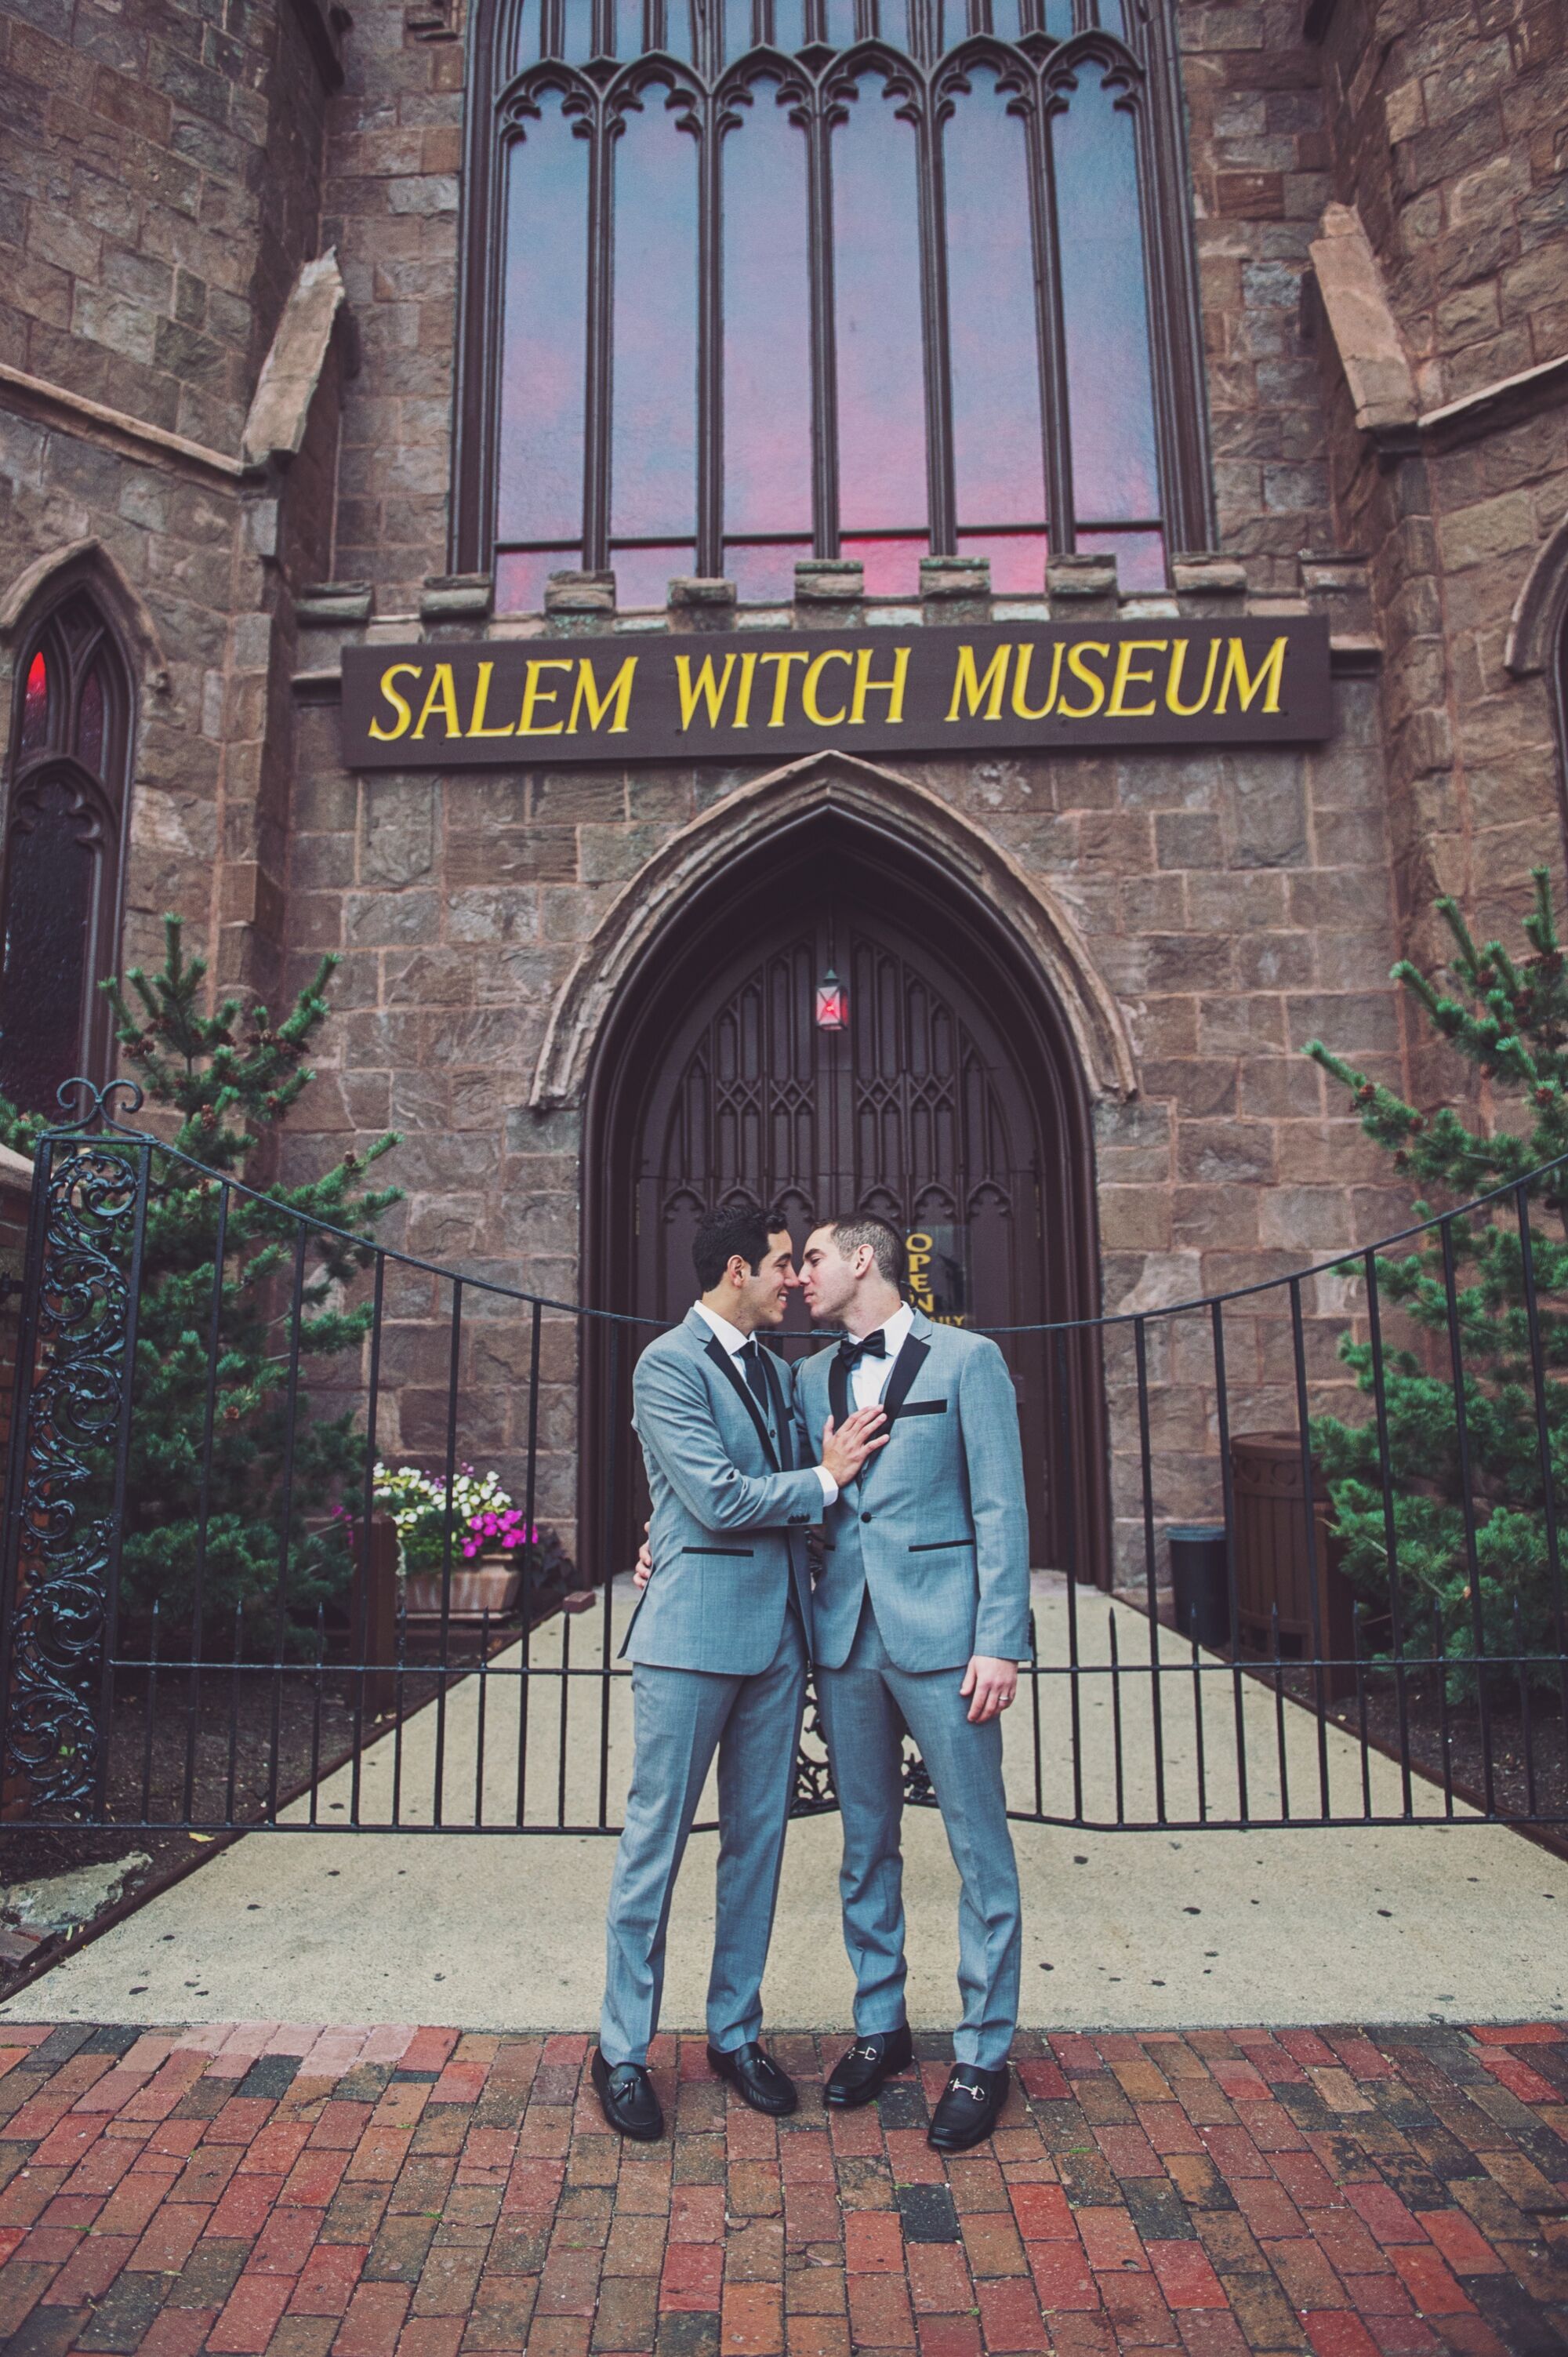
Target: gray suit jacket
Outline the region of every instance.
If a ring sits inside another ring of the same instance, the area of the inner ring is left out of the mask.
[[[828,1511],[824,1531],[825,1566],[813,1597],[813,1659],[827,1668],[842,1666],[849,1653],[867,1587],[883,1642],[895,1666],[911,1673],[959,1667],[975,1652],[1016,1662],[1029,1652],[1028,1534],[1016,1400],[1011,1377],[996,1343],[983,1336],[933,1322],[918,1311],[890,1373],[883,1402],[892,1436]],[[840,1422],[852,1406],[849,1383],[834,1346],[808,1359],[796,1371],[798,1402],[807,1434],[819,1434],[829,1412]]]
[[[634,1424],[642,1448],[652,1504],[650,1543],[654,1569],[620,1649],[634,1663],[755,1676],[769,1665],[779,1644],[791,1580],[810,1643],[811,1608],[804,1534],[823,1517],[823,1492],[796,1418],[790,1369],[762,1346],[774,1401],[768,1420],[722,1344],[693,1308],[681,1325],[652,1340],[637,1363],[633,1380]]]

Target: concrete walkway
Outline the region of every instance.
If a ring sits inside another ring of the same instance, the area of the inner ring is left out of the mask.
[[[1463,1822],[1390,1828],[1128,1833],[1020,1824],[1015,1830],[1027,1908],[1023,2022],[1077,2029],[1366,2019],[1493,2021],[1568,2017],[1568,1864],[1502,1828]],[[0,2009],[15,2020],[435,2022],[480,2029],[581,2028],[596,2018],[612,1841],[597,1835],[298,1831],[249,1836]],[[630,1758],[629,1686],[601,1674],[629,1606],[620,1594],[607,1618],[554,1625],[533,1640],[535,1666],[574,1672],[532,1685],[523,1728],[514,1652],[486,1682],[481,1774],[478,1680],[453,1690],[441,1737],[446,1824],[515,1824],[521,1753],[527,1822],[596,1823],[604,1791],[613,1822]],[[1148,1659],[1149,1624],[1100,1598],[1077,1615],[1079,1758],[1086,1817],[1137,1820],[1157,1814],[1149,1677],[1127,1666]],[[811,2029],[848,2020],[852,1988],[837,1926],[837,1819],[793,1826],[766,1996],[771,2019]],[[905,1819],[911,2015],[935,2030],[955,2020],[956,1880],[935,1812],[911,1809]],[[1230,1678],[1217,1666],[1204,1674],[1201,1740],[1190,1675],[1161,1680],[1165,1806],[1171,1820],[1197,1813],[1199,1758],[1210,1808],[1233,1811],[1238,1770]],[[1038,1709],[1024,1695],[1007,1720],[1008,1786],[1015,1807],[1073,1813],[1072,1679],[1041,1679]],[[428,1826],[433,1813],[437,1715],[429,1709],[363,1760],[359,1807],[366,1824],[403,1823]],[[700,2027],[712,1930],[713,1835],[694,1836],[671,1920],[665,2024]],[[1331,1727],[1325,1762],[1337,1807],[1400,1808],[1398,1770],[1352,1740]],[[1244,1752],[1253,1812],[1281,1811],[1279,1729],[1271,1695],[1243,1681]],[[1286,1707],[1284,1775],[1294,1807],[1316,1804],[1320,1768],[1315,1721]],[[1041,1662],[1069,1661],[1068,1600],[1058,1583],[1039,1580],[1035,1609]],[[347,1770],[322,1785],[316,1808],[324,1826],[353,1811]],[[1119,1701],[1106,1673],[1113,1623],[1122,1668]],[[1440,1817],[1442,1793],[1417,1781],[1414,1805]],[[559,1695],[569,1683],[573,1696],[564,1741]]]

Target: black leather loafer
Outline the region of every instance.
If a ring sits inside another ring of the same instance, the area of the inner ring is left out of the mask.
[[[891,2032],[859,2037],[833,2068],[823,2086],[823,2104],[832,2108],[857,2108],[874,2100],[886,2080],[908,2068],[913,2060],[912,2039],[907,2024]]]
[[[610,2067],[596,2048],[591,2060],[591,2076],[607,2121],[617,2133],[638,2141],[656,2141],[664,2135],[664,2118],[646,2068],[628,2061]]]
[[[759,2112],[779,2117],[795,2112],[799,2099],[794,2083],[771,2061],[758,2041],[751,2041],[736,2049],[722,2051],[708,2045],[707,2057],[711,2069],[732,2083],[746,2104]]]
[[[1006,2065],[992,2071],[977,2065],[959,2064],[954,2067],[930,2122],[927,2141],[934,2148],[946,2154],[965,2150],[990,2136],[1004,2108],[1011,2082]]]

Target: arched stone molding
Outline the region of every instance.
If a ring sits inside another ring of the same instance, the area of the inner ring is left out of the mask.
[[[553,1010],[530,1095],[538,1112],[581,1104],[596,1039],[616,997],[679,914],[733,863],[757,845],[823,813],[835,813],[871,833],[890,835],[937,863],[1001,920],[1057,1006],[1075,1048],[1090,1098],[1121,1102],[1137,1093],[1137,1071],[1131,1038],[1121,1006],[1095,966],[1081,935],[1050,894],[969,820],[929,790],[890,770],[842,752],[811,755],[740,787],[675,834],[618,897],[593,933]]]
[[[139,684],[162,694],[169,686],[168,662],[157,628],[147,605],[97,536],[87,536],[41,555],[22,572],[0,597],[0,644],[9,651],[20,627],[30,620],[43,596],[52,601],[78,585],[91,590],[117,627],[128,650],[133,649],[140,655],[143,675]]]
[[[1554,661],[1557,642],[1568,613],[1568,518],[1565,514],[1541,548],[1513,608],[1505,652],[1505,667],[1517,679],[1535,675],[1550,670]]]

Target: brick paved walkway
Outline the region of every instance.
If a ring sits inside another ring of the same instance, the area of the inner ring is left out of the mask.
[[[623,2151],[602,2129],[580,2036],[461,2036],[448,2029],[305,2030],[254,2024],[178,2032],[6,2027],[0,2068],[0,2343],[16,2357],[141,2351],[148,2357],[441,2357],[528,2350],[535,2357],[846,2357],[850,2350],[938,2356],[1155,2347],[1219,2357],[1246,2349],[1342,2357],[1555,2352],[1568,2347],[1568,2036],[1560,2029],[1191,2032],[1022,2039],[1017,2094],[992,2147],[944,2165],[924,2143],[925,2106],[946,2075],[935,2052],[870,2110],[827,2121],[811,2088],[798,2119],[777,2126],[741,2107],[707,2072],[700,2041],[664,2040],[655,2060],[674,2139]],[[843,2041],[779,2037],[775,2050],[806,2081]]]

